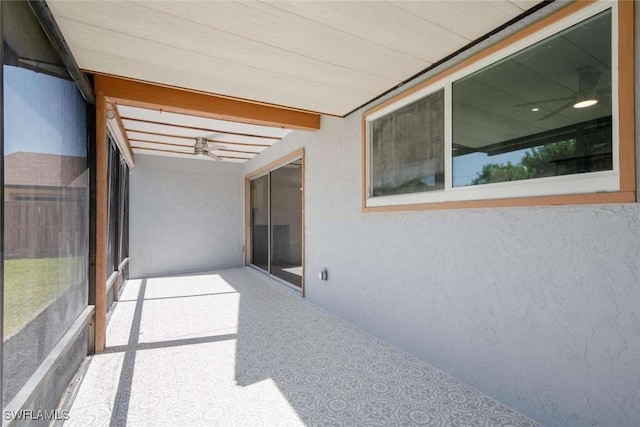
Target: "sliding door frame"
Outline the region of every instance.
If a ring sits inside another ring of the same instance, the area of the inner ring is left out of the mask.
[[[253,267],[288,286],[300,292],[305,298],[305,154],[304,149],[300,149],[246,175],[244,179],[244,220],[245,224],[244,231],[244,265]],[[301,207],[302,221],[302,247],[301,251],[302,267],[301,287],[300,288],[283,280],[270,273],[271,267],[272,238],[271,233],[271,201],[270,192],[271,190],[270,173],[296,160],[302,160],[301,173],[302,197]],[[251,263],[252,244],[251,239],[252,235],[251,214],[251,200],[250,185],[251,181],[265,175],[269,176],[268,219],[269,232],[268,265],[268,271],[256,266]]]
[[[246,248],[248,247],[245,264],[255,268],[268,274],[270,274],[271,268],[271,253],[272,249],[271,244],[271,183],[270,170],[262,174],[254,176],[248,180],[248,187],[247,191],[248,201],[248,215],[247,219],[248,223],[248,238]],[[267,177],[267,209],[267,261],[266,269],[252,262],[253,249],[253,210],[251,200],[251,182],[264,177]]]

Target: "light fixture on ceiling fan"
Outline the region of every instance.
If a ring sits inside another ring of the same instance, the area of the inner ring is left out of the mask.
[[[202,155],[207,156],[215,160],[222,160],[220,157],[212,153],[212,151],[217,150],[224,148],[224,146],[216,143],[211,143],[209,139],[205,137],[196,137],[195,140],[194,151],[194,155]]]
[[[578,90],[571,96],[524,103],[515,105],[515,107],[532,106],[531,111],[534,112],[540,111],[539,105],[563,101],[567,101],[560,106],[537,120],[545,120],[556,115],[567,108],[572,107],[575,109],[582,109],[594,106],[600,101],[600,97],[610,89],[608,88],[598,90],[597,86],[600,80],[601,72],[595,70],[594,66],[584,66],[576,69],[578,76]]]
[[[573,108],[578,109],[587,108],[595,105],[598,103],[598,99],[596,89],[601,73],[593,69],[593,67],[589,66],[578,68],[577,72],[579,73],[578,86],[578,90]]]

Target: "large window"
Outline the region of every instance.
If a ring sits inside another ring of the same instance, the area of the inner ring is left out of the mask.
[[[86,105],[73,82],[9,65],[4,65],[4,128],[5,136],[4,159],[4,300],[3,402],[6,406],[23,387],[85,308],[88,300],[89,208],[89,174],[87,160]]]
[[[118,253],[119,209],[119,193],[120,180],[119,167],[119,154],[115,142],[110,138],[108,138],[109,146],[108,166],[109,172],[108,217],[108,233],[107,256],[107,276],[105,280],[115,271],[118,269]]]
[[[118,223],[119,227],[118,240],[118,266],[120,266],[125,259],[128,258],[129,238],[129,168],[122,154],[119,159],[119,206],[118,210],[119,219]],[[124,276],[128,276],[126,271]]]
[[[366,128],[366,175],[365,208],[426,203],[464,202],[491,199],[508,199],[621,192],[620,145],[618,112],[617,33],[616,5],[603,2],[587,8],[577,5],[578,12],[546,26],[531,36],[510,43],[496,53],[465,64],[444,77],[436,79],[365,114]]]
[[[120,264],[128,257],[128,193],[129,169],[127,164],[114,141],[109,135],[108,139],[109,145],[108,167],[109,171],[108,216],[107,270],[107,280],[115,271],[119,271]]]

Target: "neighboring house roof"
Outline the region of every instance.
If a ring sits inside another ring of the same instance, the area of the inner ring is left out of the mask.
[[[39,153],[17,152],[4,157],[4,177],[6,186],[34,186],[57,187],[80,187],[84,186],[83,180],[76,180],[87,168],[87,159],[84,157]]]

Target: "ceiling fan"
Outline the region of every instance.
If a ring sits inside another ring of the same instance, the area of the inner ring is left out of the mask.
[[[219,156],[215,155],[212,151],[221,149],[226,147],[220,144],[210,142],[209,138],[203,137],[196,137],[194,147],[194,155],[204,155],[209,157],[215,160],[222,160]]]
[[[536,106],[551,103],[566,101],[561,105],[551,111],[537,120],[541,121],[548,119],[556,115],[571,106],[575,109],[589,108],[597,104],[599,100],[610,93],[610,88],[597,88],[601,76],[601,72],[597,71],[591,66],[578,67],[576,71],[578,75],[578,90],[571,96],[524,103],[515,105],[515,107],[533,106],[532,111],[540,111]]]

